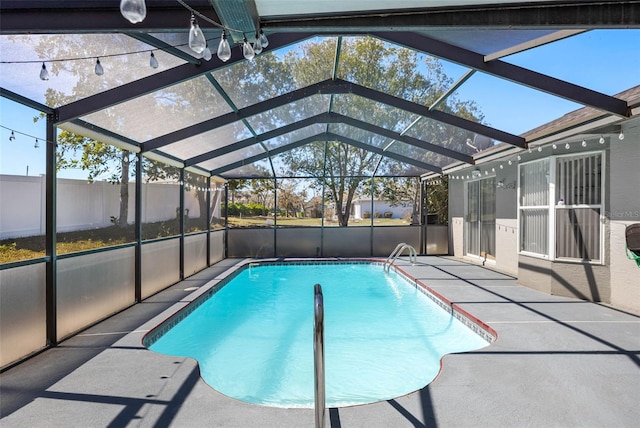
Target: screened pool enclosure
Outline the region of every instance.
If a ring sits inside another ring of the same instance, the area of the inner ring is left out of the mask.
[[[227,257],[386,257],[400,241],[410,243],[422,254],[453,254],[451,198],[447,190],[460,171],[503,156],[504,162],[563,135],[573,124],[560,131],[524,133],[574,110],[589,108],[592,134],[611,140],[637,111],[636,99],[616,95],[637,85],[637,58],[618,56],[608,43],[638,40],[638,2],[509,2],[441,1],[436,8],[417,1],[394,2],[392,10],[381,2],[286,2],[267,0],[147,1],[144,20],[121,13],[118,2],[33,2],[6,0],[0,6],[0,93],[2,97],[1,244],[2,368],[10,365]],[[499,179],[473,185],[460,204],[483,207],[478,218],[466,218],[478,231],[464,245],[481,255],[485,244],[496,247],[496,230],[495,192]],[[560,70],[548,66],[555,45],[568,50],[574,42],[593,50],[605,62],[619,61],[607,85],[582,79],[577,64]]]

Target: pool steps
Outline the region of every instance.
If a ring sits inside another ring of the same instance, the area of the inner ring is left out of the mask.
[[[397,259],[402,253],[406,248],[409,252],[409,259],[411,264],[414,265],[416,261],[417,254],[415,249],[411,245],[404,243],[399,243],[393,251],[385,261],[384,266],[384,270],[388,272],[391,266]]]

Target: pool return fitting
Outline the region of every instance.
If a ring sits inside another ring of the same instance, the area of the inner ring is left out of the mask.
[[[325,369],[324,346],[324,308],[322,288],[320,284],[314,284],[314,366],[315,370],[314,374],[315,410],[315,428],[324,428],[325,424]]]

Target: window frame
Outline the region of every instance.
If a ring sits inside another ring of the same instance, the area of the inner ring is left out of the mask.
[[[525,162],[519,163],[517,170],[517,222],[519,232],[517,242],[518,254],[546,260],[573,263],[583,263],[599,265],[604,265],[605,258],[604,254],[605,244],[604,240],[605,230],[604,224],[606,203],[605,195],[606,177],[606,150],[601,150],[591,151],[550,156]],[[599,258],[586,260],[577,258],[561,257],[557,256],[557,241],[556,220],[557,212],[570,209],[599,209],[598,233],[599,237]],[[557,159],[570,157],[578,159],[582,159],[594,155],[601,155],[600,170],[600,204],[576,204],[570,205],[558,204],[557,185]],[[549,162],[548,200],[546,205],[523,206],[521,199],[521,167],[537,162]],[[544,254],[521,250],[522,246],[522,230],[521,223],[523,210],[547,209],[548,221],[548,231],[547,254]]]

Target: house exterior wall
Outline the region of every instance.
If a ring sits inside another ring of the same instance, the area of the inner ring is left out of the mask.
[[[621,141],[616,138],[612,139],[609,159],[611,164],[610,171],[609,202],[607,215],[608,219],[610,248],[609,258],[610,266],[611,301],[614,306],[634,310],[640,309],[640,269],[633,261],[628,259],[625,252],[625,229],[627,225],[640,222],[640,128],[623,126],[625,139]]]
[[[373,208],[373,217],[377,214],[381,215],[383,218],[385,213],[390,212],[392,213],[392,218],[411,218],[412,210],[412,206],[402,205],[392,206],[388,203],[375,200]],[[371,199],[367,200],[357,200],[353,202],[353,217],[356,219],[365,219],[364,214],[367,213],[371,214]]]
[[[464,258],[465,198],[465,188],[474,169],[479,169],[496,177],[496,252],[495,269],[517,276],[519,283],[534,289],[551,294],[607,303],[636,312],[640,312],[640,269],[625,255],[625,229],[627,225],[640,222],[640,138],[640,127],[623,127],[625,139],[620,141],[615,134],[610,135],[602,145],[592,138],[585,149],[573,138],[569,152],[564,147],[565,141],[559,142],[557,151],[546,145],[542,151],[522,152],[522,163],[554,155],[605,150],[604,183],[604,203],[603,246],[602,263],[594,263],[553,260],[525,255],[518,253],[518,163],[513,156],[484,163],[449,174],[457,178],[449,181],[450,227],[450,247],[455,257]],[[512,165],[508,165],[507,159],[512,159]]]

